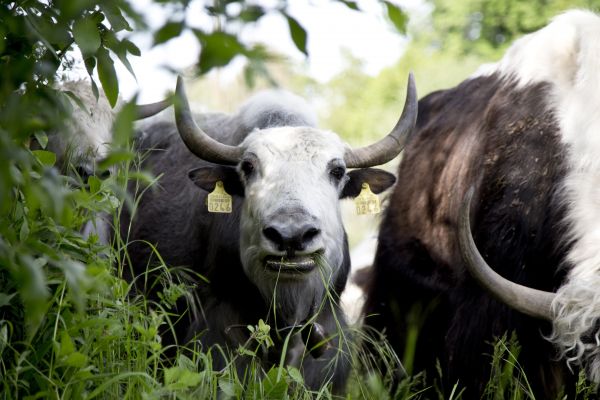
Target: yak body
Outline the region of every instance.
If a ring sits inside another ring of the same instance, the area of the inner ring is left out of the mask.
[[[414,373],[425,369],[430,380],[437,378],[436,359],[441,364],[444,391],[449,395],[455,383],[466,388],[466,398],[480,398],[489,379],[494,339],[516,331],[521,348],[520,363],[535,394],[541,398],[552,398],[576,379],[561,356],[571,357],[572,364],[585,363],[596,350],[583,337],[597,320],[598,294],[600,241],[595,240],[600,225],[598,183],[600,171],[600,18],[591,12],[572,11],[556,18],[549,26],[516,42],[499,63],[482,68],[476,75],[451,89],[431,93],[420,101],[416,132],[406,147],[398,174],[398,181],[382,223],[372,278],[364,311],[367,324],[384,331],[401,357],[405,352],[410,329],[418,327],[419,333],[414,360]],[[559,293],[554,306],[557,311],[553,325],[513,311],[484,291],[465,269],[457,241],[457,221],[464,195],[470,187],[476,188],[471,215],[474,240],[487,263],[505,278],[529,287]]]
[[[198,311],[176,327],[180,344],[198,338],[205,352],[215,345],[234,350],[249,340],[250,332],[246,327],[256,325],[261,318],[276,329],[299,323],[314,310],[302,309],[310,299],[294,299],[288,308],[295,307],[305,313],[296,320],[278,318],[273,303],[261,291],[260,284],[255,284],[244,270],[240,254],[240,229],[245,199],[233,193],[233,211],[229,214],[209,213],[206,206],[207,191],[197,186],[188,175],[189,171],[216,166],[191,154],[179,135],[173,122],[159,122],[148,126],[140,134],[138,149],[145,156],[144,167],[161,176],[156,188],[151,188],[141,198],[133,220],[127,214],[121,222],[121,235],[130,242],[128,249],[134,274],[142,274],[148,266],[158,263],[149,246],[139,240],[154,244],[165,264],[172,267],[183,266],[204,277],[208,282],[198,280],[194,294],[198,300]],[[236,145],[242,143],[255,129],[271,129],[277,127],[312,127],[317,120],[300,99],[285,92],[275,93],[269,92],[251,100],[235,115],[215,114],[196,115],[196,121],[205,132],[223,144]],[[348,372],[348,362],[340,353],[338,341],[319,358],[310,356],[299,335],[292,335],[285,363],[298,366],[304,374],[306,384],[313,389],[331,382],[334,391],[342,391]],[[338,306],[333,302],[318,308],[316,320],[327,332],[338,332],[346,327],[343,314]],[[336,299],[344,288],[350,266],[347,243],[343,230],[341,239],[343,259],[328,288]],[[282,342],[290,330],[283,330],[278,334],[271,334],[277,344],[260,357],[272,365],[280,361]],[[219,351],[213,351],[214,368],[219,369],[224,366]],[[188,304],[178,311],[193,313]],[[286,295],[282,295],[277,305],[286,300]],[[287,284],[282,277],[280,286]],[[243,361],[239,367],[243,373]]]

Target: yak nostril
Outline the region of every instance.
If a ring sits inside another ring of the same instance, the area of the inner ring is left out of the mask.
[[[320,234],[320,230],[316,228],[312,227],[313,228],[310,228],[304,233],[302,237],[302,241],[303,243],[307,243]]]
[[[263,230],[263,235],[268,239],[274,243],[280,246],[283,245],[283,238],[281,234],[280,234],[278,230],[272,227],[268,227],[264,229]]]

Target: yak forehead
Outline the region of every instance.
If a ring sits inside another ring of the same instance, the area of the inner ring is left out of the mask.
[[[264,168],[271,164],[279,164],[289,162],[309,162],[314,165],[325,164],[334,158],[343,159],[346,146],[338,136],[331,132],[308,127],[280,127],[254,131],[247,138],[242,145],[246,151],[256,155]]]

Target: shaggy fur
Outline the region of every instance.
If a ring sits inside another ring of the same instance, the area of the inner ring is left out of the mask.
[[[569,233],[561,239],[566,243],[572,242],[572,246],[567,256],[568,277],[566,283],[559,288],[553,307],[555,313],[554,328],[551,339],[561,347],[562,353],[570,363],[586,366],[590,379],[600,383],[600,345],[598,323],[600,316],[600,203],[600,160],[600,36],[600,17],[593,13],[579,10],[566,13],[558,17],[547,27],[518,41],[498,66],[497,70],[514,75],[522,86],[543,82],[552,83],[548,103],[552,105],[560,127],[561,142],[565,144],[568,168],[562,189],[567,210],[566,217]]]
[[[416,323],[420,329],[415,358],[415,370],[426,370],[430,379],[437,377],[436,358],[441,362],[444,388],[448,395],[456,381],[467,388],[466,398],[479,398],[489,377],[490,341],[508,331],[515,331],[522,346],[520,362],[535,393],[541,398],[553,398],[564,384],[571,389],[575,378],[560,357],[586,365],[591,378],[598,381],[600,353],[596,331],[600,314],[600,217],[599,213],[600,161],[600,18],[591,12],[573,11],[557,17],[549,26],[516,42],[498,64],[483,66],[475,76],[454,88],[431,94],[420,101],[417,132],[407,147],[399,169],[398,182],[381,227],[372,280],[365,309],[366,323],[384,331],[402,356],[410,325]],[[488,295],[466,274],[456,240],[457,216],[465,192],[473,185],[477,188],[472,219],[474,239],[486,261],[504,277],[527,286],[557,293],[554,327],[511,310]],[[550,335],[557,348],[544,338]]]
[[[128,248],[134,276],[158,262],[145,242],[155,245],[167,265],[188,267],[207,278],[209,283],[198,282],[196,292],[201,310],[177,326],[179,341],[197,340],[207,350],[216,345],[234,350],[249,339],[248,325],[255,325],[263,318],[276,330],[302,323],[313,314],[330,335],[346,328],[344,316],[336,302],[346,282],[350,266],[347,242],[338,205],[348,175],[340,183],[332,181],[328,168],[331,159],[343,159],[346,146],[336,135],[313,128],[314,114],[303,112],[307,105],[298,106],[299,99],[287,94],[275,101],[274,93],[260,95],[247,103],[235,115],[209,114],[195,118],[203,130],[223,143],[242,146],[245,150],[244,157],[253,159],[255,172],[248,178],[238,165],[237,169],[212,164],[199,159],[186,148],[172,123],[164,122],[147,127],[140,135],[139,150],[148,154],[143,165],[157,175],[162,174],[158,187],[147,191],[142,197],[133,219],[126,214],[121,221],[121,234],[131,243]],[[303,219],[311,221],[321,231],[300,254],[322,251],[323,264],[318,269],[302,276],[280,276],[264,267],[264,255],[285,255],[268,241],[262,233],[263,228],[282,215],[293,223],[295,206]],[[299,335],[293,335],[285,357],[288,364],[299,366],[309,387],[317,388],[330,382],[337,393],[344,387],[348,372],[345,344],[337,339],[331,341],[332,347],[317,359],[307,353]],[[205,205],[208,190],[202,189],[206,178],[224,176],[234,195],[232,214],[209,214]],[[289,329],[274,335],[276,346],[260,355],[267,364],[279,363],[284,338]],[[224,367],[219,351],[214,351],[213,356],[216,369]],[[157,289],[139,287],[156,300]],[[243,374],[245,357],[239,357],[238,367]],[[327,300],[326,291],[330,293],[333,301]]]

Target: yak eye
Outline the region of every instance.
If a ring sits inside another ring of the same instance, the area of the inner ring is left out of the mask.
[[[336,179],[338,181],[342,179],[345,174],[345,169],[342,167],[334,167],[334,168],[330,170],[330,175]]]
[[[254,165],[249,161],[243,161],[241,164],[241,169],[246,177],[247,177],[252,174],[252,173],[254,170]]]

